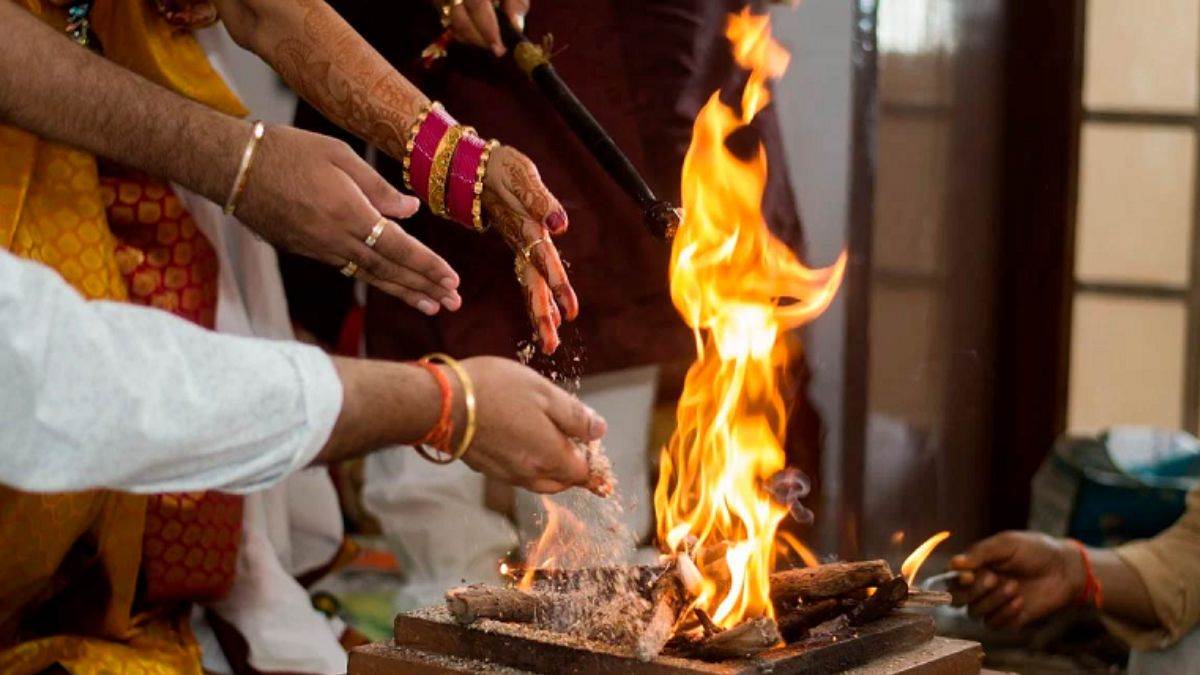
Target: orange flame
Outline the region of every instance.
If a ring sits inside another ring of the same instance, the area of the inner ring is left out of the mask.
[[[794,553],[799,557],[806,567],[816,567],[821,564],[819,558],[793,534],[785,530],[779,530],[777,533],[777,540],[779,543],[779,549],[786,557],[790,553]]]
[[[932,536],[915,549],[906,559],[901,566],[901,573],[905,578],[910,586],[914,584],[917,575],[921,566],[937,546],[952,534],[948,531],[942,531]]]
[[[546,512],[546,521],[544,529],[533,547],[532,551],[526,558],[524,572],[518,584],[520,590],[529,591],[533,589],[534,576],[538,569],[549,569],[556,558],[555,550],[564,517],[570,517],[569,513],[546,496],[541,496],[541,502]]]
[[[677,410],[677,428],[662,455],[655,505],[659,543],[670,551],[724,547],[724,559],[701,570],[705,578],[697,602],[720,626],[731,627],[748,618],[774,615],[769,598],[769,574],[773,569],[778,525],[788,511],[771,500],[763,483],[783,467],[786,408],[777,380],[780,369],[790,361],[787,346],[779,335],[812,320],[831,303],[842,278],[846,259],[844,252],[830,269],[813,270],[803,266],[789,248],[770,234],[760,206],[767,178],[766,158],[761,146],[749,160],[738,159],[726,146],[726,138],[752,120],[769,102],[768,81],[782,74],[790,57],[771,37],[769,19],[746,11],[730,16],[727,31],[737,63],[751,72],[737,113],[714,93],[697,117],[682,174],[684,219],[673,244],[670,277],[673,302],[694,333],[698,358],[689,370]]]

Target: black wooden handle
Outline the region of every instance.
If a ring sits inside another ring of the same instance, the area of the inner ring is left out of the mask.
[[[644,215],[644,222],[655,237],[670,240],[679,224],[679,211],[666,202],[659,200],[628,158],[547,61],[534,67],[529,74],[530,78],[596,160],[625,193],[637,202]],[[523,42],[529,42],[527,38],[507,20],[500,19],[502,41],[511,54]]]

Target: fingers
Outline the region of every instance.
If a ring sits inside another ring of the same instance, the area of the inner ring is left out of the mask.
[[[560,344],[557,328],[559,324],[556,320],[556,310],[549,286],[536,268],[530,265],[523,265],[520,280],[525,292],[526,307],[532,324],[537,330],[542,353],[553,354]]]
[[[545,279],[551,289],[558,304],[569,322],[578,316],[579,308],[578,298],[570,283],[557,248],[548,240],[536,247],[531,257],[539,272]]]
[[[489,49],[498,57],[506,53],[500,37],[500,30],[495,10],[489,0],[466,0],[465,4],[475,28]]]
[[[1017,594],[1019,587],[1017,580],[1009,579],[1003,581],[990,592],[980,597],[968,605],[968,613],[972,616],[978,618],[985,618],[1006,606]]]
[[[393,286],[413,291],[434,302],[433,312],[421,305],[417,308],[428,314],[436,313],[438,304],[450,311],[457,311],[462,305],[461,296],[454,290],[449,289],[414,271],[401,266],[383,256],[378,252],[363,245],[356,253],[359,268],[365,273],[364,280],[390,293]]]
[[[983,570],[974,574],[973,583],[968,585],[960,578],[960,583],[955,585],[951,591],[956,605],[970,605],[995,590],[1001,579],[991,571]]]
[[[552,387],[549,394],[548,413],[551,419],[560,430],[569,437],[581,439],[585,442],[602,439],[607,430],[607,423],[600,415],[572,395],[556,387]]]
[[[502,4],[504,12],[508,18],[519,30],[523,32],[525,28],[525,17],[528,13],[530,8],[530,4],[529,0],[505,0]]]
[[[476,27],[469,11],[465,5],[456,6],[451,12],[451,29],[455,37],[460,41],[485,49],[489,49],[489,43],[480,33]]]
[[[420,203],[415,197],[405,195],[393,186],[362,158],[347,148],[345,152],[334,153],[333,161],[360,189],[376,210],[392,218],[403,219],[410,217],[418,210]]]
[[[387,227],[376,242],[375,251],[395,265],[418,275],[434,285],[439,286],[445,291],[453,291],[459,287],[460,277],[449,264],[427,246],[405,231],[397,223],[389,222]]]
[[[431,316],[438,313],[440,305],[436,300],[425,294],[378,277],[360,268],[355,277],[360,279],[391,295],[399,298],[408,305],[427,315]]]
[[[1024,615],[1022,611],[1025,605],[1023,596],[1017,595],[999,609],[988,615],[985,618],[986,623],[990,626],[997,629],[1014,628],[1020,628],[1024,623]]]
[[[976,543],[967,552],[953,557],[950,562],[950,568],[959,570],[976,569],[983,566],[997,567],[1002,565],[1016,554],[1018,542],[1013,533],[1006,532],[988,538]]]

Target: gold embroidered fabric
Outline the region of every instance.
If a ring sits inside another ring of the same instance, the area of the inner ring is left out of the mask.
[[[67,495],[36,495],[0,488],[0,540],[9,544],[0,560],[0,673],[38,673],[57,664],[79,674],[125,672],[201,674],[200,652],[188,627],[187,604],[138,612],[135,607],[147,506],[147,497],[99,491]],[[16,128],[0,125],[0,246],[52,267],[89,299],[128,300],[128,293],[116,255],[117,243],[106,219],[95,158],[85,152],[43,140]],[[92,20],[108,57],[152,80],[206,104],[232,114],[245,115],[245,109],[214,72],[193,36],[170,25],[147,0],[96,0]],[[38,0],[17,0],[19,4],[58,28],[65,23],[61,10]]]

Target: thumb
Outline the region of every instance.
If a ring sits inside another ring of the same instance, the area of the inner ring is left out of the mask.
[[[504,10],[513,24],[519,30],[523,32],[525,28],[525,17],[529,10],[530,6],[529,0],[506,0],[504,4]]]
[[[385,179],[369,164],[357,155],[338,158],[337,164],[361,190],[374,207],[381,213],[395,219],[405,219],[413,215],[419,208],[420,202],[414,197],[403,194]]]
[[[1017,539],[1011,532],[1005,532],[988,538],[976,543],[966,552],[951,559],[950,564],[951,568],[961,570],[971,570],[983,567],[998,567],[1013,557],[1017,551]]]
[[[580,439],[584,442],[601,439],[607,431],[607,424],[602,417],[575,397],[552,385],[552,392],[549,398],[548,415],[562,433],[569,437]]]

